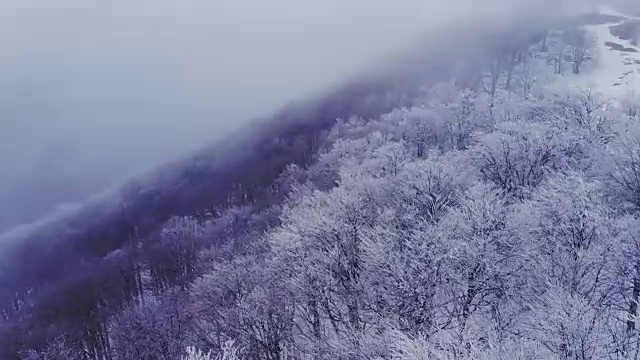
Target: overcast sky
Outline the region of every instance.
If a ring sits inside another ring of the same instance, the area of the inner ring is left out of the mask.
[[[423,36],[438,36],[444,26],[468,21],[473,14],[493,21],[530,7],[540,7],[540,1],[484,0],[88,0],[0,0],[0,205],[0,230],[46,211],[57,202],[73,201],[120,181],[126,176],[178,155],[222,135],[256,117],[270,113],[290,100],[305,98],[406,48]]]

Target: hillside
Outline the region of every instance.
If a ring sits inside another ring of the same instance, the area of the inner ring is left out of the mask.
[[[405,103],[407,95],[417,92],[426,77],[438,82],[451,73],[450,61],[440,57],[431,60],[429,70],[416,73],[412,69],[387,77],[357,79],[319,99],[289,106],[271,118],[256,122],[253,126],[193,155],[162,167],[146,176],[132,181],[118,191],[112,191],[96,197],[82,207],[44,219],[38,223],[13,230],[0,236],[3,251],[0,260],[0,283],[3,319],[0,358],[13,358],[20,347],[39,348],[57,334],[73,331],[77,341],[86,341],[83,334],[104,331],[102,323],[95,329],[92,321],[102,321],[139,293],[121,295],[122,290],[129,291],[123,272],[131,272],[131,261],[153,265],[149,247],[161,225],[174,216],[191,215],[203,220],[217,215],[229,208],[252,205],[257,211],[283,200],[288,189],[275,186],[286,167],[293,163],[306,168],[315,158],[336,119],[355,116],[375,117]],[[101,340],[93,340],[87,346],[91,357],[103,358]],[[101,291],[113,292],[114,299],[104,300]],[[100,309],[102,301],[116,301],[105,309]],[[131,248],[132,241],[136,243],[140,250]],[[43,318],[37,313],[50,313]]]
[[[633,93],[640,75],[640,48],[622,32],[637,19],[604,8],[598,13],[545,22],[545,26],[495,31],[488,36],[468,35],[451,46],[432,47],[391,74],[362,78],[310,102],[295,104],[220,143],[166,166],[69,212],[1,236],[0,270],[0,359],[213,359],[218,353],[226,359],[576,359],[635,358],[640,341],[636,319],[640,297],[639,240],[640,179],[639,102]]]
[[[608,23],[585,27],[593,44],[591,54],[594,65],[586,74],[568,80],[577,86],[590,87],[601,93],[606,97],[620,101],[629,97],[634,97],[640,83],[640,49],[634,34],[640,34],[639,18],[631,16],[625,16],[611,9],[605,8],[601,10],[607,14],[620,17]]]

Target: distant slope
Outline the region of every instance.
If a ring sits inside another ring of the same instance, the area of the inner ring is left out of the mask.
[[[591,75],[599,91],[611,98],[615,98],[620,99],[640,89],[640,48],[637,43],[630,38],[630,34],[623,35],[624,31],[619,31],[630,24],[636,23],[639,19],[627,18],[625,21],[608,24],[595,26],[590,28],[596,42],[595,49],[595,53],[596,67]]]
[[[579,74],[573,74],[569,71],[564,72],[561,77],[553,77],[550,86],[588,88],[600,93],[607,98],[619,101],[629,96],[635,96],[640,89],[640,46],[630,38],[632,32],[629,28],[634,28],[639,19],[633,16],[629,16],[608,7],[600,7],[598,16],[602,22],[589,22],[575,26],[586,30],[590,47],[587,56],[587,63]],[[568,49],[565,56],[570,56]]]

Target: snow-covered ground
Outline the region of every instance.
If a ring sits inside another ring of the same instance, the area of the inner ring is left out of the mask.
[[[610,27],[621,22],[598,25],[586,26],[588,33],[593,41],[591,56],[593,60],[585,71],[577,75],[571,74],[563,76],[562,81],[566,85],[592,89],[613,100],[621,100],[630,96],[634,97],[640,95],[640,47],[631,43],[631,41],[618,38],[611,33]],[[598,11],[602,14],[618,16],[628,19],[635,19],[610,8],[602,7]],[[610,44],[618,44],[624,50],[613,49]],[[635,48],[635,52],[630,50]]]
[[[593,80],[600,92],[612,98],[620,98],[631,93],[640,93],[640,49],[629,41],[620,39],[612,35],[610,29],[611,24],[594,26],[589,30],[593,33],[596,43],[595,54],[596,65],[591,75]],[[608,42],[618,44],[627,49],[635,49],[637,52],[615,50],[605,44]]]

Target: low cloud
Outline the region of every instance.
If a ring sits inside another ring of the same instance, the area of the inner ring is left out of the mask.
[[[586,5],[584,1],[451,0],[447,1],[409,0],[119,0],[102,1],[82,0],[19,0],[0,3],[0,168],[3,174],[0,178],[0,230],[34,218],[55,208],[57,203],[78,201],[92,193],[117,183],[127,177],[224,135],[255,117],[271,112],[288,101],[308,97],[355,73],[365,72],[378,61],[392,57],[423,38],[446,36],[446,28],[471,22],[492,24],[513,21],[518,14],[571,11]]]

